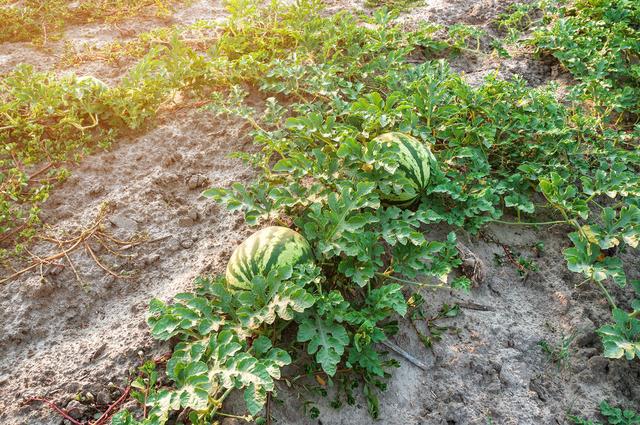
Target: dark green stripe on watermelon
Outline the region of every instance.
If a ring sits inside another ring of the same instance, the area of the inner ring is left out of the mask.
[[[398,164],[398,169],[400,170],[410,179],[419,187],[421,187],[421,181],[412,169],[403,164]]]
[[[418,153],[415,148],[407,137],[403,135],[400,139],[402,144],[404,145],[407,150],[409,150],[415,163],[416,168],[420,171],[420,179],[415,181],[421,189],[425,188],[427,183],[425,178],[424,171],[423,159],[420,158]]]
[[[232,275],[239,281],[249,283],[254,276],[259,273],[259,269],[258,264],[261,264],[266,253],[265,249],[258,253],[260,247],[258,243],[253,243],[251,244],[241,245],[236,249],[240,249],[243,254],[238,258],[239,265],[231,271]]]
[[[384,146],[390,146],[394,144],[397,148],[397,159],[398,165],[397,170],[403,173],[407,179],[411,180],[411,187],[396,193],[390,194],[381,194],[381,198],[387,205],[407,206],[413,203],[425,189],[428,184],[430,176],[430,168],[433,157],[428,147],[416,139],[409,135],[397,132],[391,132],[379,136],[372,142],[378,142],[381,144],[380,149],[384,150]],[[393,175],[388,176],[393,180]]]
[[[269,273],[272,267],[276,264],[286,245],[286,240],[282,234],[281,236],[274,238],[275,247],[266,263],[264,268],[262,271],[265,275]]]
[[[235,249],[227,266],[227,282],[234,287],[249,288],[253,277],[257,275],[264,276],[277,267],[287,265],[294,266],[301,263],[311,261],[313,257],[311,247],[303,237],[293,230],[284,227],[273,226],[257,231]]]

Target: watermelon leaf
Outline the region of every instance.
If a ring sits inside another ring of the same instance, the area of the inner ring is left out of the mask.
[[[173,372],[173,378],[176,384],[177,390],[176,392],[180,400],[181,407],[197,410],[203,410],[207,408],[208,404],[208,397],[211,386],[208,376],[209,369],[205,363],[200,361],[185,363],[180,363],[175,366]]]
[[[398,284],[388,284],[370,291],[367,297],[366,302],[370,310],[370,314],[365,313],[371,321],[376,322],[385,318],[392,311],[403,317],[407,311],[407,306],[406,301],[402,292],[402,286]]]
[[[331,258],[339,255],[349,249],[350,245],[346,235],[355,234],[366,225],[378,221],[372,213],[362,210],[366,208],[379,208],[379,199],[373,191],[375,184],[368,182],[359,182],[354,186],[344,183],[339,188],[339,192],[328,193],[326,206],[319,203],[312,204],[304,218],[300,220],[304,236],[311,242],[317,242],[317,252],[321,258]]]
[[[274,269],[265,279],[261,276],[255,276],[249,289],[245,290],[238,289],[235,293],[239,305],[236,311],[236,315],[245,328],[255,329],[264,323],[271,324],[278,318],[285,320],[292,320],[295,313],[300,313],[313,305],[315,301],[315,297],[304,288],[306,282],[301,282],[301,279],[312,280],[318,276],[319,272],[317,268],[309,269],[310,274],[303,277],[299,276],[297,281],[291,280],[292,272],[291,266],[280,269]]]
[[[300,321],[297,336],[298,342],[308,342],[307,348],[308,354],[315,354],[316,361],[320,364],[323,370],[330,376],[334,376],[337,370],[337,366],[340,361],[346,347],[349,343],[349,337],[345,327],[338,323],[333,321],[324,319],[315,314]]]
[[[176,298],[182,302],[169,306],[157,299],[153,300],[150,307],[151,316],[147,320],[153,336],[161,340],[167,340],[174,336],[187,333],[187,330],[195,328],[200,335],[206,335],[212,331],[219,328],[222,321],[220,316],[214,313],[206,299],[192,294],[185,293],[176,295]]]
[[[637,318],[640,314],[640,300],[635,300],[633,306],[634,310],[631,314],[619,309],[613,309],[613,315],[614,323],[606,325],[598,329],[598,334],[601,336],[604,349],[604,357],[617,358],[625,357],[630,360],[640,356],[640,319]]]
[[[231,1],[231,19],[220,27],[219,45],[211,50],[224,59],[200,62],[208,77],[224,75],[227,86],[213,92],[211,110],[241,117],[249,122],[257,148],[235,154],[258,172],[255,181],[205,191],[204,195],[234,211],[243,211],[246,224],[272,223],[298,229],[309,243],[303,257],[317,261],[302,268],[290,267],[301,250],[284,251],[269,231],[261,246],[251,245],[229,278],[199,279],[195,295],[177,295],[173,304],[153,300],[149,320],[155,338],[176,340],[173,356],[167,363],[167,377],[177,383],[158,418],[182,403],[200,408],[204,391],[208,391],[209,407],[189,413],[193,424],[215,422],[221,400],[233,387],[243,391],[250,416],[259,413],[291,356],[277,345],[297,326],[296,341],[286,341],[291,350],[305,349],[316,360],[307,370],[335,376],[341,363],[358,377],[371,414],[376,417],[380,407],[374,389],[385,387],[381,378],[392,365],[379,346],[397,330],[396,315],[407,316],[406,294],[415,283],[436,288],[469,289],[476,276],[476,261],[459,270],[466,275],[450,280],[452,270],[462,265],[455,231],[490,234],[485,225],[572,228],[564,255],[569,269],[598,284],[615,306],[615,302],[602,283],[609,279],[622,286],[627,282],[619,252],[640,245],[640,189],[636,92],[629,72],[626,87],[609,91],[615,63],[602,62],[601,55],[590,54],[592,67],[567,47],[575,37],[603,40],[615,52],[630,50],[608,36],[611,25],[592,25],[597,37],[584,37],[588,31],[567,31],[581,26],[553,27],[554,16],[544,22],[561,33],[543,39],[542,47],[553,52],[573,73],[586,70],[598,77],[580,81],[568,98],[559,102],[555,87],[531,88],[523,79],[504,80],[493,74],[473,86],[441,60],[414,64],[409,55],[416,51],[469,49],[474,40],[478,49],[482,32],[463,24],[448,28],[446,42],[431,38],[434,28],[409,31],[393,22],[395,15],[381,8],[371,18],[346,15],[320,16],[303,2],[282,11],[277,4],[263,11],[257,4],[245,9]],[[613,322],[599,329],[607,357],[637,357],[639,301],[632,303],[633,312],[613,309]],[[245,103],[248,93],[240,85],[257,87],[268,96],[263,108]],[[625,8],[609,8],[606,0],[596,8],[615,22],[627,19]],[[445,239],[431,240],[438,222],[453,228]],[[347,387],[352,375],[331,382]],[[136,388],[142,391],[147,381],[136,379]],[[574,100],[588,100],[587,105],[567,105]],[[611,55],[615,62],[635,55]],[[413,317],[418,293],[411,294]],[[539,210],[554,217],[532,217]],[[270,269],[281,260],[290,266]],[[520,256],[512,265],[523,267]],[[579,5],[569,13],[578,17]]]
[[[574,232],[569,235],[570,240],[574,243],[573,247],[564,250],[564,254],[569,270],[584,274],[587,278],[592,279],[597,282],[601,282],[608,278],[612,279],[616,283],[620,286],[626,285],[626,275],[622,266],[622,260],[617,257],[604,256],[598,244],[594,243],[584,238],[585,232],[589,238],[592,234],[591,231],[585,231],[583,227],[582,233]]]
[[[261,411],[267,400],[267,392],[264,387],[256,386],[255,384],[251,384],[244,390],[244,398],[249,414],[255,415]]]
[[[546,178],[540,178],[539,185],[541,191],[550,204],[557,208],[586,220],[589,216],[589,209],[585,200],[578,196],[578,191],[577,187],[571,184],[557,172],[553,172]]]
[[[348,233],[343,236],[343,240],[347,245],[345,258],[341,259],[338,265],[338,271],[343,274],[361,287],[366,285],[374,276],[376,272],[383,266],[382,256],[384,253],[384,247],[378,243],[377,235],[365,231],[360,233]]]

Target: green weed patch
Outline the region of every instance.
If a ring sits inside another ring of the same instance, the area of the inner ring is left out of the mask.
[[[69,25],[96,22],[112,22],[140,15],[151,8],[156,16],[168,15],[171,2],[163,0],[95,0],[87,1],[49,0],[45,1],[29,0],[18,2],[11,0],[1,0],[0,5],[0,22],[3,22],[3,27],[0,31],[0,42],[15,41],[31,41],[37,44],[42,44],[49,40],[59,39],[64,29]]]
[[[640,3],[632,0],[577,0],[568,2],[542,1],[513,6],[510,12],[499,17],[498,25],[508,31],[513,42],[524,31],[532,31],[527,43],[535,47],[539,54],[548,54],[556,58],[565,69],[569,71],[578,82],[572,89],[573,99],[593,108],[594,113],[612,122],[632,128],[636,125],[640,111],[640,68],[638,64],[640,57]]]
[[[158,108],[174,94],[183,91],[187,94],[191,88],[203,81],[201,66],[206,61],[190,49],[177,42],[171,45],[153,50],[133,68],[118,86],[110,87],[95,78],[70,76],[60,78],[49,72],[37,72],[28,66],[22,66],[6,76],[0,84],[2,103],[0,107],[0,146],[0,229],[4,243],[18,242],[17,251],[21,251],[19,242],[32,235],[39,221],[38,214],[41,203],[45,201],[53,184],[69,175],[64,165],[77,161],[94,147],[106,147],[120,131],[138,129],[147,119],[156,115]]]
[[[613,406],[606,401],[602,401],[599,406],[600,413],[602,417],[606,418],[607,424],[612,425],[629,425],[640,424],[640,414],[631,409],[623,409]],[[595,420],[586,419],[578,416],[571,415],[567,418],[577,425],[603,425],[603,423]]]
[[[576,92],[581,100],[592,103],[598,112],[604,116],[612,114],[619,120],[624,118],[625,111],[631,114],[632,125],[640,112],[640,23],[640,3],[632,0],[579,0],[567,4],[551,12],[549,27],[535,31],[532,42],[539,50],[552,54],[579,82],[576,88]]]

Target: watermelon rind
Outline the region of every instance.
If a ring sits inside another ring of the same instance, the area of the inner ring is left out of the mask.
[[[304,237],[295,231],[286,227],[276,226],[270,226],[256,232],[236,247],[227,265],[226,278],[228,285],[238,288],[246,289],[250,288],[253,277],[257,275],[266,276],[275,269],[287,266],[293,266],[311,261],[313,257],[312,248]]]
[[[431,174],[431,164],[436,161],[428,146],[411,136],[407,134],[399,132],[391,132],[377,136],[372,142],[375,144],[380,144],[391,147],[393,145],[398,146],[398,168],[405,176],[409,182],[409,186],[402,191],[390,194],[381,194],[381,198],[386,204],[391,205],[406,206],[412,204],[428,186]]]

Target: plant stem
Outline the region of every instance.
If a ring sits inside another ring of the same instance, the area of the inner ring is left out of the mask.
[[[419,287],[423,287],[437,289],[448,289],[442,284],[432,284],[404,279],[382,273],[377,273],[375,274],[381,277],[386,278],[403,283],[414,285]]]
[[[219,414],[218,411],[224,401],[234,389],[234,387],[233,387],[226,389],[226,390],[219,398],[215,400],[216,404],[216,407],[212,410],[211,415],[212,419],[215,415]]]
[[[37,397],[33,397],[25,401],[25,403],[30,403],[34,401],[38,401],[43,403],[55,411],[71,423],[75,425],[82,425],[82,423],[76,420],[69,415],[68,411],[59,407],[53,402],[46,399]]]
[[[249,416],[242,416],[230,414],[222,412],[217,412],[216,415],[226,417],[242,420],[249,422],[251,421],[251,417]]]
[[[310,376],[310,374],[305,374],[301,374],[290,378],[286,377],[283,377],[283,379],[287,379],[292,384],[299,380]],[[344,373],[353,372],[353,369],[347,368],[343,368],[345,369],[337,369],[336,374]],[[324,375],[329,376],[325,371],[321,370],[320,371],[316,371],[312,373],[311,372],[311,376],[313,376]]]
[[[224,401],[234,389],[234,387],[233,387],[226,389],[226,391],[218,398],[214,400],[216,407],[212,410],[211,415],[212,419],[216,414],[221,414],[218,411]],[[253,353],[252,352],[254,347],[252,346],[246,351],[249,354]],[[217,390],[216,393],[217,395]]]
[[[617,307],[612,297],[608,291],[601,282],[597,281],[595,281],[596,283],[602,291],[607,299],[609,303],[612,308],[613,309],[617,308]]]
[[[491,222],[510,225],[527,225],[531,226],[544,225],[563,224],[567,224],[567,220],[559,220],[544,222],[513,222],[498,220],[493,220],[489,222]]]
[[[424,371],[429,372],[430,368],[426,364],[409,353],[400,347],[387,340],[380,342],[385,346],[393,351],[415,366],[419,368]]]

